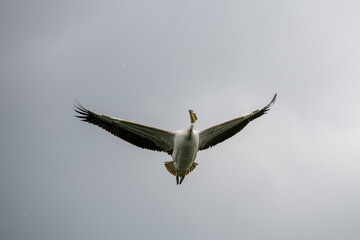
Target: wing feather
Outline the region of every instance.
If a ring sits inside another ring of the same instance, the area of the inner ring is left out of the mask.
[[[275,102],[277,97],[276,93],[270,103],[260,110],[256,110],[251,113],[228,121],[214,126],[204,130],[200,132],[200,137],[199,150],[204,150],[214,146],[233,136],[243,129],[249,122],[265,114]]]
[[[130,143],[141,148],[157,151],[162,151],[167,153],[171,155],[173,150],[173,144],[174,134],[170,132],[163,130],[143,125],[120,119],[98,114],[91,111],[82,106],[77,100],[74,104],[74,109],[77,114],[79,114],[75,116],[81,119],[81,120],[98,126],[109,132],[114,135]]]

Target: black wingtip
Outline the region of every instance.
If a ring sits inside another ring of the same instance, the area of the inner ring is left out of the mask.
[[[88,117],[89,110],[88,110],[76,99],[75,98],[73,103],[74,109],[74,111],[78,114],[80,115],[73,115],[78,118],[79,118],[83,121],[86,121]]]
[[[277,98],[277,93],[275,93],[274,97],[272,99],[269,104],[265,106],[262,110],[259,110],[263,113],[261,114],[266,114],[270,109],[270,108],[275,102]]]
[[[270,109],[270,108],[275,102],[277,98],[277,94],[276,92],[274,96],[268,105],[266,107],[267,110]]]
[[[277,98],[277,94],[276,92],[273,98],[269,104],[270,106],[274,104]]]

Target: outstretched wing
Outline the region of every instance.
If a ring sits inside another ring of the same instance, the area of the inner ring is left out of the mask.
[[[75,115],[83,121],[96,125],[104,129],[114,135],[128,142],[141,148],[157,151],[162,151],[167,153],[171,155],[173,150],[173,144],[174,134],[170,132],[155,128],[142,125],[128,121],[111,117],[104,115],[100,115],[89,110],[84,107],[76,100],[74,104],[74,110],[80,115]]]
[[[251,113],[231,120],[209,128],[204,130],[200,132],[199,141],[199,150],[204,150],[217,144],[222,142],[227,139],[231,137],[240,131],[251,121],[265,114],[270,108],[276,100],[277,95],[276,93],[270,103],[260,110],[256,110]]]

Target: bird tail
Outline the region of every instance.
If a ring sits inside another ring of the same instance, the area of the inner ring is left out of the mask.
[[[174,176],[178,175],[175,173],[177,173],[175,168],[174,163],[173,161],[166,161],[168,162],[164,162],[164,164],[168,172]],[[185,172],[185,175],[189,174],[191,172],[195,169],[198,164],[194,162]]]

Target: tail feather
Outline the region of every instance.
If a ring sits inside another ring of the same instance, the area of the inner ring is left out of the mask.
[[[173,161],[167,161],[169,162],[165,162],[164,164],[168,172],[174,176],[176,176],[176,172]]]
[[[174,176],[176,176],[176,170],[174,164],[174,162],[172,161],[166,161],[168,162],[164,162],[164,164],[168,172]],[[185,175],[189,174],[191,172],[195,169],[198,164],[194,162],[189,168],[190,169],[186,170]]]

